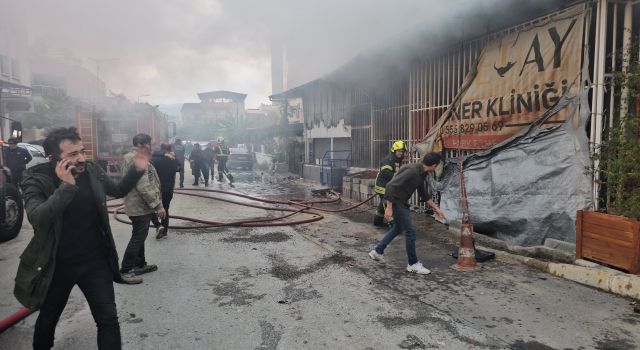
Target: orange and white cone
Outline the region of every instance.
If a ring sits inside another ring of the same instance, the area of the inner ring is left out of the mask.
[[[450,267],[457,271],[463,272],[479,270],[479,266],[477,266],[475,256],[475,249],[473,239],[473,232],[472,225],[468,223],[463,223],[461,226],[461,240],[458,255],[458,262]]]

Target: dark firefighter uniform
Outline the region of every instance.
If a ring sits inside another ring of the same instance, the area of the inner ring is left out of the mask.
[[[391,148],[391,153],[381,161],[379,171],[376,177],[375,192],[379,195],[380,199],[374,219],[373,225],[378,226],[386,226],[384,222],[384,216],[386,205],[384,198],[387,183],[392,179],[395,174],[400,168],[402,160],[407,149],[405,143],[402,141],[395,141]],[[396,151],[404,151],[402,156],[399,159],[396,155]]]
[[[224,144],[224,139],[219,138],[217,144],[214,149],[216,160],[218,163],[218,181],[222,183],[223,177],[223,173],[228,179],[230,184],[233,184],[233,177],[227,168],[226,165],[229,157],[230,151],[228,146]]]

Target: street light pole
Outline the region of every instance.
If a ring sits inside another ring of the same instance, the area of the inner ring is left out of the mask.
[[[147,97],[151,95],[149,94],[142,94],[144,95],[139,95],[137,98],[137,103],[140,103],[140,98],[143,97]]]
[[[96,98],[98,97],[100,88],[100,65],[103,63],[116,61],[120,60],[117,58],[103,59],[99,59],[88,57],[88,59],[96,63]]]

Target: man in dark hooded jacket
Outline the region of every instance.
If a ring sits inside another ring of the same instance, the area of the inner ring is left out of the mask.
[[[175,184],[176,172],[181,171],[180,163],[176,158],[175,154],[171,150],[171,145],[164,143],[160,147],[159,151],[154,153],[152,157],[151,162],[155,168],[160,181],[162,204],[165,210],[165,215],[161,222],[161,226],[157,228],[156,239],[166,238],[169,225],[169,211],[170,203],[173,197]]]

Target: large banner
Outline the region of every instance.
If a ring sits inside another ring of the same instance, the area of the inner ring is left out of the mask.
[[[524,127],[529,125],[554,105],[566,91],[575,94],[580,87],[579,76],[581,67],[584,13],[582,6],[578,6],[553,19],[489,41],[480,56],[477,67],[477,73],[467,90],[463,93],[460,103],[439,130],[440,138],[445,148],[480,149],[487,149],[509,138]],[[566,119],[567,111],[563,110],[545,123],[550,124],[561,123]]]

